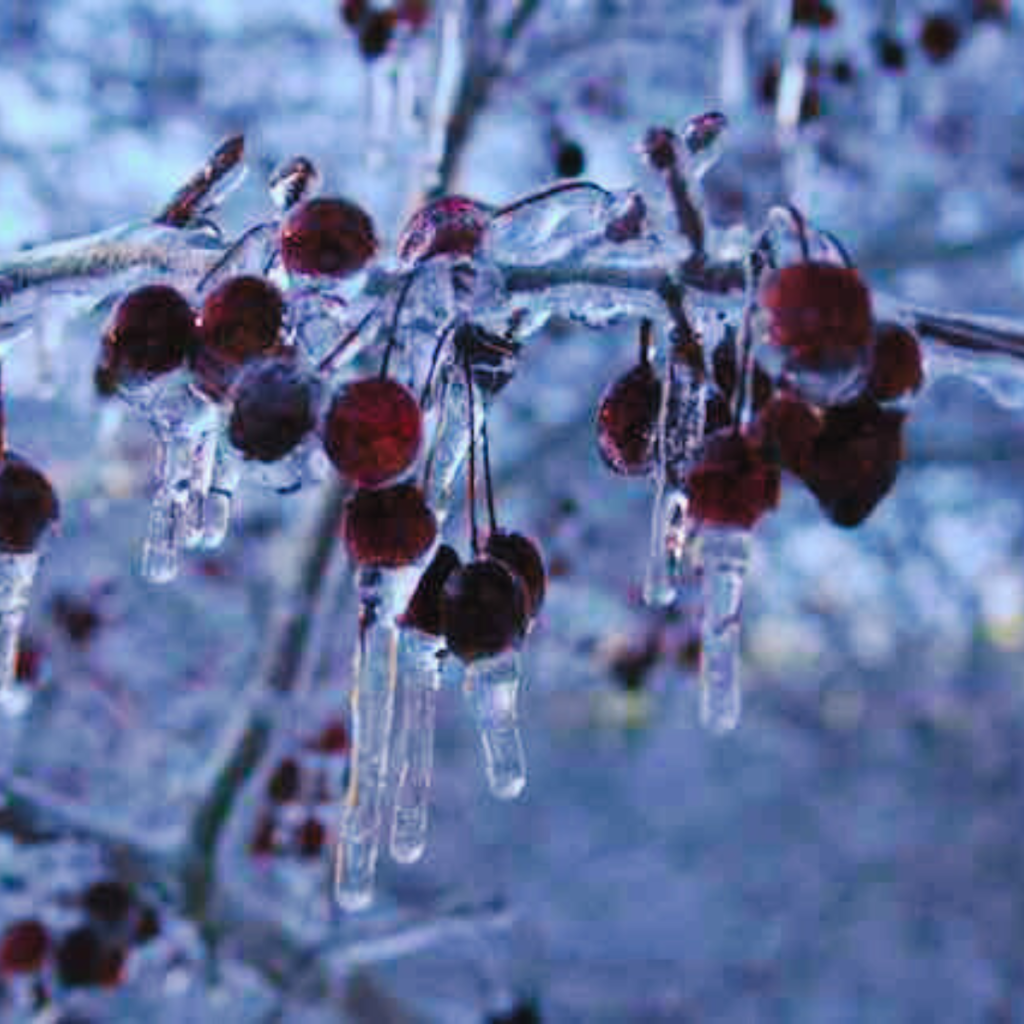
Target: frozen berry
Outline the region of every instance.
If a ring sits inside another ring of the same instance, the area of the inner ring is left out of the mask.
[[[446,544],[440,546],[430,564],[421,576],[416,589],[401,619],[401,625],[435,637],[443,634],[442,605],[443,587],[448,578],[461,564],[459,557],[453,548]]]
[[[342,278],[361,270],[377,254],[378,244],[372,220],[367,213],[355,204],[342,198],[318,197],[299,204],[290,211],[281,228],[281,257],[286,269],[291,273]]]
[[[434,255],[471,256],[477,252],[486,234],[489,218],[486,210],[481,204],[462,196],[450,195],[429,202],[414,213],[401,232],[397,246],[398,255],[404,262],[416,264]]]
[[[67,933],[59,942],[56,953],[57,967],[60,980],[66,987],[81,987],[117,984],[123,962],[123,954],[106,946],[95,929],[84,924]]]
[[[368,60],[374,60],[382,56],[387,50],[391,42],[397,22],[394,10],[373,11],[365,16],[359,28],[359,48],[362,56]]]
[[[445,640],[450,651],[466,662],[499,654],[517,645],[524,636],[527,624],[525,588],[517,576],[503,564],[492,557],[473,561],[449,575],[443,589],[442,612]]]
[[[812,457],[814,443],[823,428],[823,415],[820,409],[787,392],[780,392],[760,411],[756,424],[756,429],[766,448],[776,456],[782,467],[797,475],[804,471]]]
[[[340,475],[361,487],[377,487],[398,476],[410,468],[418,453],[422,437],[422,417],[417,399],[407,388],[393,380],[375,377],[352,382],[342,387],[332,401],[323,430],[324,449]]]
[[[206,297],[200,319],[200,344],[193,358],[193,368],[202,387],[218,398],[224,393],[244,363],[272,352],[279,344],[284,306],[282,294],[269,282],[256,276],[239,276],[227,280]]]
[[[230,443],[250,459],[266,462],[278,461],[293,450],[315,427],[315,380],[289,359],[278,358],[256,361],[242,370],[232,388],[233,406],[228,428]]]
[[[485,548],[487,555],[503,563],[517,575],[525,586],[526,610],[528,618],[535,617],[543,602],[546,590],[546,576],[544,562],[538,547],[532,540],[521,534],[499,530],[491,533],[488,537]]]
[[[12,452],[6,452],[0,461],[0,554],[26,554],[34,550],[41,536],[50,524],[56,521],[59,515],[59,503],[47,478],[27,461]]]
[[[859,525],[870,515],[895,482],[903,455],[902,434],[903,414],[882,409],[869,397],[855,402],[826,409],[823,428],[815,440],[809,464],[801,470],[800,476],[831,520],[838,525],[848,527]]]
[[[190,356],[198,343],[198,333],[193,310],[183,296],[174,288],[164,285],[148,285],[135,290],[122,300],[104,334],[101,369],[113,383],[131,383],[148,380],[174,370]]]
[[[737,431],[727,430],[708,436],[700,460],[692,467],[687,478],[692,513],[699,522],[714,525],[752,528],[765,513],[777,506],[780,494],[779,471],[763,455],[752,439]]]
[[[868,391],[878,401],[891,401],[917,393],[923,382],[923,371],[920,345],[914,333],[900,324],[892,322],[884,322],[876,325],[873,358],[868,380]]]
[[[614,472],[624,475],[644,475],[652,468],[654,460],[658,418],[661,400],[661,384],[649,362],[643,361],[613,383],[602,397],[597,414],[597,436],[599,451],[604,461]]]
[[[301,773],[298,762],[293,758],[286,758],[279,763],[267,781],[267,795],[270,800],[276,803],[290,803],[298,798],[301,784]]]
[[[933,14],[926,17],[921,24],[918,39],[922,50],[933,63],[944,63],[954,54],[959,45],[961,33],[956,21],[944,14]]]
[[[770,368],[784,375],[822,374],[827,378],[844,378],[865,368],[870,354],[873,327],[870,294],[860,275],[851,268],[807,261],[770,272],[761,281],[758,293],[758,303],[763,313],[765,350],[758,355],[767,361]]]
[[[128,886],[117,880],[101,880],[88,886],[82,897],[82,904],[87,913],[96,921],[108,927],[113,927],[123,922],[135,908],[136,904],[134,894]]]
[[[42,967],[50,951],[50,938],[48,930],[42,922],[32,917],[15,921],[9,924],[0,937],[0,975],[11,975],[37,972]]]
[[[346,504],[343,526],[344,538],[350,556],[361,565],[385,568],[397,568],[411,564],[427,552],[436,538],[437,526],[434,514],[426,504],[421,489],[409,483],[378,489],[360,489]]]
[[[66,592],[57,592],[50,603],[50,613],[53,619],[73,644],[84,645],[88,643],[102,624],[102,619],[92,599]]]

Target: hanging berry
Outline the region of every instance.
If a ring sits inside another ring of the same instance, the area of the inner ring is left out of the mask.
[[[352,560],[364,566],[382,568],[399,568],[413,563],[427,552],[436,538],[437,528],[435,517],[427,505],[419,488],[412,484],[405,483],[383,488],[358,490],[346,505],[343,523],[344,540]]]
[[[483,205],[464,196],[452,195],[436,199],[419,208],[407,222],[398,239],[397,252],[400,259],[407,264],[417,264],[435,255],[470,257],[476,254],[485,239],[489,222],[489,213]]]
[[[450,651],[466,663],[503,653],[517,646],[525,635],[528,620],[526,590],[521,580],[504,564],[493,558],[482,558],[469,563],[450,574],[443,588],[442,613],[445,640]]]
[[[290,210],[281,227],[280,234],[281,257],[286,270],[294,274],[340,278],[347,277],[364,268],[377,254],[378,242],[372,220],[368,214],[354,203],[341,198],[317,197],[298,204]]]
[[[316,380],[296,365],[293,359],[277,358],[256,361],[245,367],[236,380],[232,389],[233,406],[228,426],[228,436],[231,444],[249,459],[265,462],[277,461],[296,448],[315,426]]]

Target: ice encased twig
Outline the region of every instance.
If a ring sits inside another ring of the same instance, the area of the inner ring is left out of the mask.
[[[521,678],[521,657],[518,651],[512,650],[474,662],[467,667],[464,690],[480,740],[489,787],[493,795],[500,799],[514,799],[522,793],[526,783],[525,755],[518,725],[517,699]]]
[[[27,696],[15,685],[19,639],[39,562],[38,553],[0,555],[0,712],[15,715],[24,711],[28,703]]]
[[[353,753],[349,788],[340,824],[336,864],[335,893],[341,908],[352,911],[364,909],[372,902],[388,779],[388,763],[393,723],[397,669],[398,632],[392,622],[377,618],[375,609],[364,604],[364,616],[357,648],[354,685],[350,695],[352,717]]]
[[[744,528],[706,525],[702,530],[703,575],[703,611],[700,680],[700,722],[712,733],[722,734],[733,730],[739,722],[742,700],[739,663],[741,618],[744,582],[749,559],[751,532]]]
[[[432,783],[435,730],[436,694],[440,684],[439,656],[444,643],[438,638],[411,629],[403,631],[399,643],[400,714],[395,740],[394,759],[395,788],[390,843],[391,857],[399,863],[412,863],[420,859],[426,847],[430,792]]]

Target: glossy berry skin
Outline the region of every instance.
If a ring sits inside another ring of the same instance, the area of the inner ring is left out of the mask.
[[[807,261],[767,273],[759,285],[758,304],[764,315],[764,339],[769,356],[768,362],[782,373],[818,372],[827,374],[848,372],[864,366],[869,356],[873,329],[870,294],[859,274],[851,268]]]
[[[856,527],[870,515],[894,484],[903,455],[902,428],[904,414],[883,409],[869,397],[855,402],[826,409],[822,430],[815,439],[810,460],[800,473],[801,478],[818,500],[823,510],[834,524],[846,527]]]
[[[233,406],[228,428],[229,442],[249,459],[265,462],[277,461],[287,455],[315,428],[315,382],[289,359],[268,359],[253,363],[243,369],[232,387]]]
[[[450,651],[466,663],[505,652],[518,645],[525,634],[527,623],[525,588],[517,576],[501,562],[490,557],[471,562],[450,575],[443,589],[442,613],[445,640]]]
[[[408,470],[416,459],[422,440],[422,418],[418,402],[410,390],[392,379],[374,377],[352,382],[342,387],[332,400],[322,431],[322,440],[328,457],[341,476],[361,487],[368,488],[381,486]]]
[[[344,512],[343,533],[347,549],[352,559],[361,565],[382,568],[398,568],[412,564],[426,553],[435,540],[437,532],[436,520],[418,487],[407,483],[379,489],[361,489],[349,500]]]
[[[47,478],[26,460],[11,452],[6,452],[0,463],[0,554],[26,554],[34,551],[43,532],[59,518],[59,502]]]
[[[479,250],[487,231],[489,219],[486,209],[480,204],[463,196],[453,195],[439,198],[428,203],[415,212],[402,230],[397,246],[397,252],[400,259],[409,264],[415,264],[435,255],[471,257]]]
[[[924,378],[920,344],[914,333],[898,323],[884,322],[876,326],[872,364],[868,379],[868,392],[879,402],[895,401],[914,394],[921,388]]]
[[[144,382],[177,369],[195,350],[200,340],[195,315],[189,304],[177,290],[165,285],[148,285],[133,291],[122,300],[103,336],[101,370],[113,385]]]
[[[444,585],[451,574],[460,568],[461,562],[458,555],[452,547],[445,544],[440,546],[430,564],[421,576],[410,602],[400,620],[401,625],[431,636],[440,636],[443,632],[442,609],[442,597]]]
[[[654,464],[657,424],[661,400],[661,384],[650,364],[643,361],[617,380],[606,391],[599,404],[597,416],[597,438],[599,451],[604,461],[612,471],[621,475],[634,476],[647,474]]]
[[[374,258],[378,250],[378,242],[372,220],[367,213],[355,204],[342,198],[317,197],[298,204],[289,212],[282,225],[280,233],[281,260],[289,273],[338,278],[344,278],[359,271]]]
[[[690,471],[687,478],[691,513],[701,523],[718,526],[728,526],[746,529],[752,528],[764,514],[777,506],[780,495],[780,477],[778,468],[766,459],[752,437],[727,429],[707,437],[701,458]]]
[[[822,431],[824,424],[824,415],[821,409],[804,401],[797,395],[783,391],[778,394],[760,410],[755,426],[756,434],[765,451],[778,461],[782,467],[799,476],[812,462],[815,441]]]
[[[200,386],[214,397],[222,397],[243,364],[273,351],[278,347],[283,319],[284,303],[281,293],[269,282],[259,277],[244,275],[228,279],[207,296],[202,309],[200,321],[200,344],[193,357],[193,368]]]
[[[514,573],[523,582],[527,617],[531,619],[540,611],[546,592],[546,572],[542,556],[538,547],[532,540],[522,534],[498,530],[488,536],[485,549],[488,556],[502,563]]]
[[[50,936],[44,924],[37,919],[25,918],[10,923],[0,937],[0,976],[9,976],[36,972],[41,969],[50,951]]]

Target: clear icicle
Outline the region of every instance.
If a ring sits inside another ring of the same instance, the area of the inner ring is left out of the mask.
[[[739,722],[742,700],[739,663],[741,618],[744,581],[749,558],[751,532],[744,528],[709,526],[702,529],[702,546],[704,563],[702,645],[700,680],[700,719],[703,726],[713,733],[723,734],[734,729]]]
[[[188,504],[184,542],[187,548],[204,548],[206,544],[205,524],[207,506],[223,430],[223,419],[219,407],[211,405],[193,443],[190,472]]]
[[[210,482],[202,508],[202,518],[201,539],[196,546],[204,550],[215,550],[221,547],[226,539],[230,524],[232,501],[241,474],[241,459],[222,432],[218,441],[216,454],[211,473]]]
[[[391,741],[397,672],[397,630],[391,622],[378,619],[374,599],[363,594],[363,613],[356,659],[355,680],[351,695],[353,742],[352,771],[339,831],[335,883],[336,898],[341,908],[351,911],[364,909],[372,903],[387,791],[389,750]]]
[[[500,799],[514,799],[522,793],[526,783],[525,756],[517,719],[517,702],[521,676],[521,657],[518,651],[512,650],[471,664],[467,667],[464,690],[480,739],[489,787],[493,795]]]
[[[430,792],[432,783],[435,728],[436,694],[440,684],[439,654],[443,645],[439,639],[413,630],[405,630],[400,639],[401,714],[395,741],[395,790],[390,845],[391,857],[399,863],[414,863],[422,857],[426,846]]]
[[[185,540],[190,490],[193,439],[187,433],[161,432],[160,443],[161,448],[158,487],[151,506],[148,529],[142,552],[141,571],[143,578],[153,583],[166,583],[175,579],[179,571],[180,553]]]
[[[15,715],[22,713],[27,707],[28,697],[16,684],[18,643],[39,561],[38,553],[0,555],[0,713]]]
[[[434,509],[440,526],[451,507],[453,494],[468,455],[469,437],[467,387],[463,370],[454,363],[447,363],[440,371],[442,378],[438,389],[437,412],[438,419],[429,451],[424,476],[424,492],[427,503]],[[475,429],[479,439],[483,417],[475,416]],[[473,400],[477,409],[481,408],[481,398],[477,393]]]

